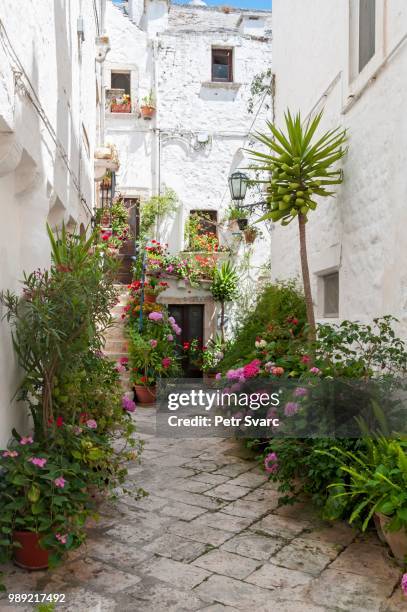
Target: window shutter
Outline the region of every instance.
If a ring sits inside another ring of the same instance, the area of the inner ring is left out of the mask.
[[[361,72],[366,65],[375,54],[376,17],[376,0],[359,0],[359,72]]]

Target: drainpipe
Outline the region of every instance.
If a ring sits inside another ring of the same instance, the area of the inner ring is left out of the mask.
[[[157,97],[158,85],[158,41],[156,37],[152,42],[153,62],[153,68],[152,91],[156,102],[155,127],[153,131],[154,135],[154,144],[153,177],[152,191],[154,195],[160,196],[161,192],[161,137],[158,118],[159,116],[159,106]],[[158,239],[160,220],[158,215],[156,221],[155,233]]]

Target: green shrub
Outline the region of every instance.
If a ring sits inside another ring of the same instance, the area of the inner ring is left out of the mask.
[[[222,370],[227,370],[248,357],[253,353],[256,337],[261,336],[268,326],[275,324],[281,325],[285,323],[289,317],[294,316],[299,320],[299,324],[303,325],[305,321],[305,304],[303,295],[294,281],[288,281],[267,285],[259,295],[254,309],[246,313],[238,324],[234,339],[230,344],[220,365]]]

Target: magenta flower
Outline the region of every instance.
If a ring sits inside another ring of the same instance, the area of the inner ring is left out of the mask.
[[[182,330],[175,322],[172,326],[172,328],[174,332],[176,335],[180,335],[182,331]]]
[[[149,314],[149,320],[156,322],[162,321],[163,319],[163,315],[162,313],[157,311],[154,311]]]
[[[168,334],[167,336],[167,340],[170,342],[172,342],[174,340],[174,336],[172,334]]]
[[[48,460],[44,458],[40,458],[32,457],[27,460],[30,462],[34,465],[38,467],[42,468],[46,465],[47,461]]]
[[[22,445],[32,444],[33,442],[33,438],[30,436],[26,436],[28,437],[21,437],[20,442],[18,442]]]
[[[154,339],[151,339],[150,341],[150,345],[152,348],[156,348],[158,344],[158,341]]]
[[[313,367],[309,369],[310,373],[317,375],[321,373],[321,370],[320,369],[316,367]]]
[[[166,357],[162,359],[162,366],[167,369],[171,365],[172,361],[170,357]]]
[[[64,488],[66,483],[66,481],[62,476],[57,478],[54,481],[55,486],[59,488]]]
[[[175,318],[171,316],[168,319],[168,323],[169,321],[170,325],[174,325],[176,322]]]
[[[306,364],[308,364],[311,360],[309,356],[305,355],[304,354],[301,358],[301,363]]]
[[[20,454],[16,451],[5,450],[2,455],[3,457],[7,457],[14,458],[18,456]]]
[[[65,545],[67,541],[67,535],[62,535],[58,533],[56,534],[55,535],[56,539],[62,544]]]
[[[174,266],[171,264],[167,266],[166,270],[168,273],[172,273],[174,270]]]
[[[401,587],[403,592],[406,597],[407,595],[407,573],[404,573],[402,577],[401,583]]]
[[[299,387],[294,390],[293,395],[295,397],[302,397],[307,395],[308,394],[308,390],[307,389],[302,387]]]
[[[295,402],[287,402],[284,408],[284,413],[287,417],[295,415],[298,412],[299,408],[299,404]]]
[[[260,368],[260,360],[256,359],[251,362],[243,367],[243,376],[247,379],[249,379],[257,376],[259,372]]]
[[[235,380],[240,381],[244,375],[243,368],[239,368],[235,370],[231,369],[226,374],[226,378],[229,380]]]
[[[97,423],[94,419],[90,419],[86,421],[86,423],[87,427],[91,429],[96,429],[97,427]]]
[[[222,375],[219,371],[215,376],[216,381],[217,380],[221,380],[222,379]]]
[[[136,409],[136,405],[134,401],[129,398],[125,395],[122,398],[122,408],[128,412],[134,412]]]
[[[278,458],[277,453],[273,452],[268,454],[265,458],[264,463],[265,471],[269,473],[273,473],[273,474],[277,473],[279,468],[278,465]]]
[[[115,367],[116,371],[120,373],[122,373],[126,372],[126,368],[123,364],[119,363],[117,363]]]

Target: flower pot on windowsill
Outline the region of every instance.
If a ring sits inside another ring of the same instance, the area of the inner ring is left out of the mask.
[[[376,513],[379,519],[382,533],[396,561],[400,566],[404,566],[404,560],[407,555],[407,533],[405,529],[397,531],[387,531],[387,524],[391,521],[392,517],[389,517],[380,513]]]
[[[48,568],[49,554],[47,550],[41,548],[39,544],[40,538],[40,534],[34,532],[24,531],[13,531],[13,541],[21,545],[14,548],[13,559],[15,565],[24,569],[31,570],[42,570]]]
[[[114,113],[131,113],[131,103],[122,104],[112,103],[111,106],[111,112]]]
[[[155,404],[156,399],[156,386],[147,387],[142,385],[134,385],[135,396],[135,402],[142,406]]]
[[[144,105],[140,107],[141,117],[146,120],[150,120],[153,118],[155,111],[155,107]]]

